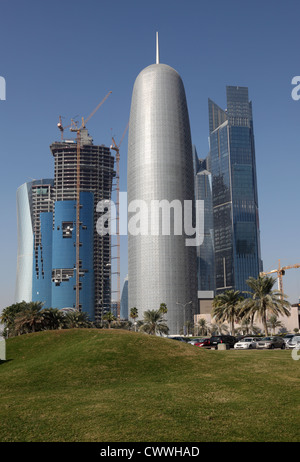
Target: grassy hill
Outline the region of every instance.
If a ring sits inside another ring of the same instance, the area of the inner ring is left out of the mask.
[[[75,329],[73,330],[48,331],[7,339],[7,361],[0,364],[1,391],[0,396],[0,442],[58,441],[79,442],[172,442],[236,441],[299,441],[299,371],[300,361],[293,361],[290,351],[223,351],[205,350],[168,339],[149,336],[143,334],[117,330]]]

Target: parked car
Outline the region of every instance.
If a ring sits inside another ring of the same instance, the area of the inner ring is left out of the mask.
[[[292,349],[293,348],[300,348],[300,335],[294,335],[286,344],[286,348]]]
[[[235,343],[234,346],[235,349],[249,349],[256,348],[256,345],[259,340],[258,338],[252,337],[245,337]]]
[[[186,342],[186,341],[183,337],[177,336],[172,336],[168,337],[168,338],[179,341],[187,343]]]
[[[257,343],[256,347],[262,349],[271,349],[278,348],[285,349],[285,345],[286,345],[284,341],[281,337],[271,336],[269,337],[265,337],[259,340]]]
[[[199,343],[205,339],[201,337],[202,338],[195,338],[188,341],[187,343],[194,345],[197,343]]]
[[[296,334],[286,334],[283,338],[283,339],[285,342],[286,343],[290,341],[295,335]]]
[[[208,338],[203,338],[205,339],[201,339],[203,340],[197,343],[195,343],[195,346],[200,347],[206,348],[209,347],[209,349],[211,345],[210,343],[210,339]]]
[[[216,350],[219,343],[224,343],[229,345],[232,349],[233,348],[235,343],[236,343],[236,339],[234,336],[228,335],[215,335],[217,336],[212,336],[210,339],[210,343],[213,348],[214,346]]]

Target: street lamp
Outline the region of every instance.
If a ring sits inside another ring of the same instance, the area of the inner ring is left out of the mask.
[[[185,304],[181,304],[183,303],[176,302],[176,304],[182,306],[184,310],[184,335],[186,335],[186,324],[185,326],[186,321],[185,310],[186,306],[187,306],[192,303],[192,300],[188,302]]]

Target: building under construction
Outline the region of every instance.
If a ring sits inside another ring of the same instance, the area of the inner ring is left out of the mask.
[[[111,302],[111,236],[107,234],[103,236],[97,235],[96,222],[100,215],[96,211],[97,203],[101,200],[111,200],[114,171],[114,159],[109,148],[103,145],[95,145],[85,128],[80,133],[80,158],[78,166],[78,140],[62,140],[52,143],[50,148],[55,161],[54,180],[45,183],[36,181],[29,187],[23,189],[28,196],[28,202],[30,210],[30,220],[19,220],[20,225],[28,227],[33,238],[32,267],[32,300],[44,302],[44,307],[62,308],[74,308],[87,313],[92,320],[100,321],[104,312],[110,310]],[[17,289],[17,301],[24,299],[21,289]],[[27,234],[25,229],[19,229],[20,234]],[[22,279],[19,273],[17,281]],[[75,213],[79,210],[78,218]]]
[[[111,298],[111,248],[110,235],[98,236],[96,229],[96,222],[98,217],[96,213],[96,207],[98,202],[102,200],[111,200],[112,184],[114,174],[114,157],[112,156],[109,148],[103,145],[94,145],[92,139],[88,134],[87,129],[81,130],[80,140],[81,144],[80,151],[80,193],[91,193],[93,196],[92,205],[93,209],[88,212],[89,217],[93,217],[93,244],[92,253],[89,260],[93,259],[94,283],[94,306],[95,320],[100,320],[102,311],[110,310]],[[77,146],[76,142],[64,141],[53,143],[50,148],[55,160],[54,187],[54,197],[56,202],[76,201],[78,184],[77,179]],[[82,287],[84,275],[87,270],[82,267],[82,260],[80,257],[79,264],[79,273]],[[83,236],[88,229],[80,219],[80,235]],[[85,250],[80,241],[80,248],[79,253],[85,254]],[[79,308],[85,310],[83,305],[80,301]],[[76,222],[72,222],[71,225],[74,229]],[[79,207],[82,208],[81,202]]]

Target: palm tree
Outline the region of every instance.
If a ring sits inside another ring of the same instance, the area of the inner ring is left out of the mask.
[[[65,326],[70,329],[73,328],[88,328],[92,326],[91,322],[89,320],[88,314],[85,312],[80,312],[76,310],[77,311],[71,311],[64,314],[65,320]]]
[[[134,307],[130,309],[130,317],[134,320],[135,332],[136,330],[136,325],[135,320],[138,316],[138,309],[135,307]]]
[[[202,318],[200,318],[197,324],[197,326],[198,334],[205,335],[207,334],[208,328],[206,319]]]
[[[213,306],[212,315],[216,320],[221,322],[226,321],[230,324],[231,330],[231,335],[234,335],[234,322],[238,319],[240,310],[240,305],[244,298],[241,296],[240,291],[228,290],[223,293],[216,296],[213,301]]]
[[[17,314],[14,321],[15,329],[18,334],[26,333],[35,332],[41,328],[44,320],[42,311],[43,307],[43,302],[29,302],[24,308],[24,309]]]
[[[281,321],[279,321],[277,316],[275,315],[271,315],[269,319],[267,321],[267,325],[271,328],[269,329],[273,330],[273,335],[275,335],[275,331],[277,327],[283,327],[283,325]]]
[[[164,303],[161,303],[160,306],[159,310],[162,314],[166,314],[168,310],[167,307],[168,306]]]
[[[61,329],[65,327],[66,323],[66,318],[64,313],[60,310],[56,308],[49,308],[43,310],[43,327],[46,329],[52,330]]]
[[[103,316],[103,320],[107,321],[110,329],[111,327],[111,323],[116,320],[116,318],[110,311],[108,312]]]
[[[169,330],[168,326],[164,323],[163,313],[159,310],[149,310],[144,312],[144,322],[142,326],[141,325],[141,330],[151,335],[159,334],[159,335],[163,334],[167,334]]]
[[[222,321],[220,321],[215,319],[209,324],[208,329],[209,333],[212,335],[222,335],[223,333],[228,334],[228,328],[227,324],[223,324]]]
[[[1,324],[4,324],[4,328],[5,336],[10,336],[14,333],[15,329],[15,319],[18,314],[25,310],[25,309],[28,305],[28,303],[24,301],[17,303],[9,306],[4,309],[3,310],[1,314],[0,321]]]
[[[241,312],[241,316],[257,316],[261,321],[264,327],[265,335],[268,336],[267,314],[280,315],[278,314],[290,316],[290,303],[284,298],[285,296],[281,292],[273,290],[276,278],[269,276],[260,276],[256,279],[251,277],[246,281],[251,290],[252,291],[247,292],[252,297],[245,300],[242,305]]]

